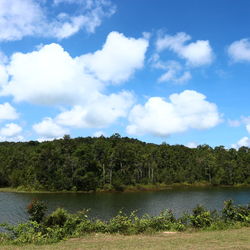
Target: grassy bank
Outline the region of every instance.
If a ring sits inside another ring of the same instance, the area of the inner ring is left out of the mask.
[[[127,236],[116,234],[117,235],[103,234],[93,234],[78,238],[73,238],[59,243],[48,245],[39,245],[9,246],[7,245],[0,247],[0,249],[9,250],[26,250],[39,249],[43,250],[50,249],[61,249],[59,250],[68,249],[114,249],[152,249],[156,250],[161,249],[189,249],[196,250],[200,249],[204,250],[209,249],[250,249],[250,228],[240,228],[242,229],[237,229],[222,231],[204,232],[183,232],[170,234],[166,233],[157,233],[150,235],[144,235],[146,234]]]
[[[214,187],[231,187],[237,188],[246,187],[250,187],[250,185],[246,184],[226,185],[220,185],[214,186],[207,182],[200,182],[198,183],[192,183],[194,184],[186,183],[162,184],[163,183],[151,184],[138,184],[134,186],[130,185],[126,186],[123,186],[119,188],[115,188],[111,186],[108,186],[104,189],[98,189],[94,191],[78,191],[72,190],[74,191],[64,190],[60,191],[52,190],[36,190],[34,189],[21,186],[16,188],[10,187],[4,187],[0,188],[0,192],[26,193],[90,193],[97,192],[95,193],[110,192],[130,192],[151,191],[157,191],[170,189],[177,188],[183,188]]]

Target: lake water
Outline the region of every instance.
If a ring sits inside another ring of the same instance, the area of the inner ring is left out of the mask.
[[[71,212],[75,212],[85,208],[91,208],[90,216],[106,220],[117,214],[120,209],[127,213],[137,210],[139,215],[147,213],[151,215],[158,215],[163,209],[172,209],[177,216],[181,215],[184,211],[191,211],[197,204],[201,204],[210,209],[221,209],[225,200],[233,199],[236,204],[246,204],[250,203],[250,188],[209,188],[176,188],[162,191],[146,192],[120,193],[104,193],[82,194],[39,194],[17,193],[0,193],[0,223],[6,222],[11,223],[16,223],[25,221],[29,218],[26,209],[27,205],[35,198],[42,200],[46,203],[49,209],[48,212],[52,211],[61,206]]]

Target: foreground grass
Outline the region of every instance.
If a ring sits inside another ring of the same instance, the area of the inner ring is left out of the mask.
[[[157,233],[150,235],[134,235],[130,236],[103,234],[94,234],[79,238],[75,238],[62,242],[50,245],[37,246],[33,245],[15,246],[0,246],[0,249],[9,250],[32,250],[61,249],[59,250],[68,249],[106,249],[110,250],[115,249],[152,249],[156,250],[161,249],[191,249],[193,250],[200,249],[204,250],[209,249],[250,249],[250,228],[243,228],[239,229],[235,229],[223,231],[201,232],[167,233]]]

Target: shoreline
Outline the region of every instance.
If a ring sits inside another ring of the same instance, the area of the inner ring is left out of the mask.
[[[246,188],[250,187],[250,184],[246,184],[226,185],[213,185],[209,183],[205,183],[201,182],[203,183],[196,183],[192,184],[186,183],[164,184],[151,184],[145,185],[139,184],[135,186],[122,186],[123,190],[109,189],[101,189],[86,191],[77,191],[63,190],[59,191],[47,190],[34,190],[23,187],[11,188],[13,187],[4,187],[0,188],[0,194],[1,192],[10,193],[42,193],[49,194],[47,193],[56,194],[62,194],[66,193],[75,194],[79,194],[84,193],[82,194],[101,193],[121,193],[140,192],[161,191],[165,190],[169,190],[179,188]]]

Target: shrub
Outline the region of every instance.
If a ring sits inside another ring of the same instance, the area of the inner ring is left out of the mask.
[[[232,200],[229,200],[224,202],[224,207],[222,211],[223,217],[226,222],[228,221],[235,222],[245,222],[250,223],[250,205],[246,206],[236,206],[234,205]]]
[[[45,225],[49,227],[57,226],[62,227],[66,223],[67,219],[69,219],[70,216],[66,210],[62,208],[57,208],[52,214],[48,216],[45,222]]]
[[[197,205],[193,210],[193,214],[190,217],[191,222],[194,227],[197,228],[202,228],[210,226],[212,223],[212,219],[211,212],[207,210],[202,206],[201,205]]]
[[[128,234],[133,228],[133,223],[130,217],[126,215],[121,211],[119,211],[117,215],[108,222],[107,227],[107,232],[112,233],[121,233]]]
[[[77,237],[87,233],[119,233],[123,234],[152,233],[152,232],[170,230],[183,231],[189,228],[206,228],[206,230],[218,230],[232,228],[237,228],[250,225],[250,206],[235,206],[232,201],[226,201],[222,213],[212,212],[199,205],[193,209],[192,214],[185,214],[177,220],[171,210],[162,211],[159,216],[153,216],[145,215],[139,218],[134,211],[128,216],[121,211],[114,217],[107,222],[96,219],[92,220],[88,218],[88,210],[83,210],[75,214],[69,214],[66,210],[59,208],[52,213],[45,219],[43,219],[45,208],[44,203],[34,200],[28,207],[32,219],[26,223],[12,226],[7,224],[0,224],[0,228],[4,229],[3,233],[0,233],[0,243],[11,243],[18,244],[33,243],[38,244],[53,243],[69,237]]]
[[[40,223],[43,219],[45,215],[46,210],[47,212],[47,207],[43,201],[40,201],[36,199],[34,199],[27,207],[27,212],[28,212],[30,216],[30,220],[33,221]]]

